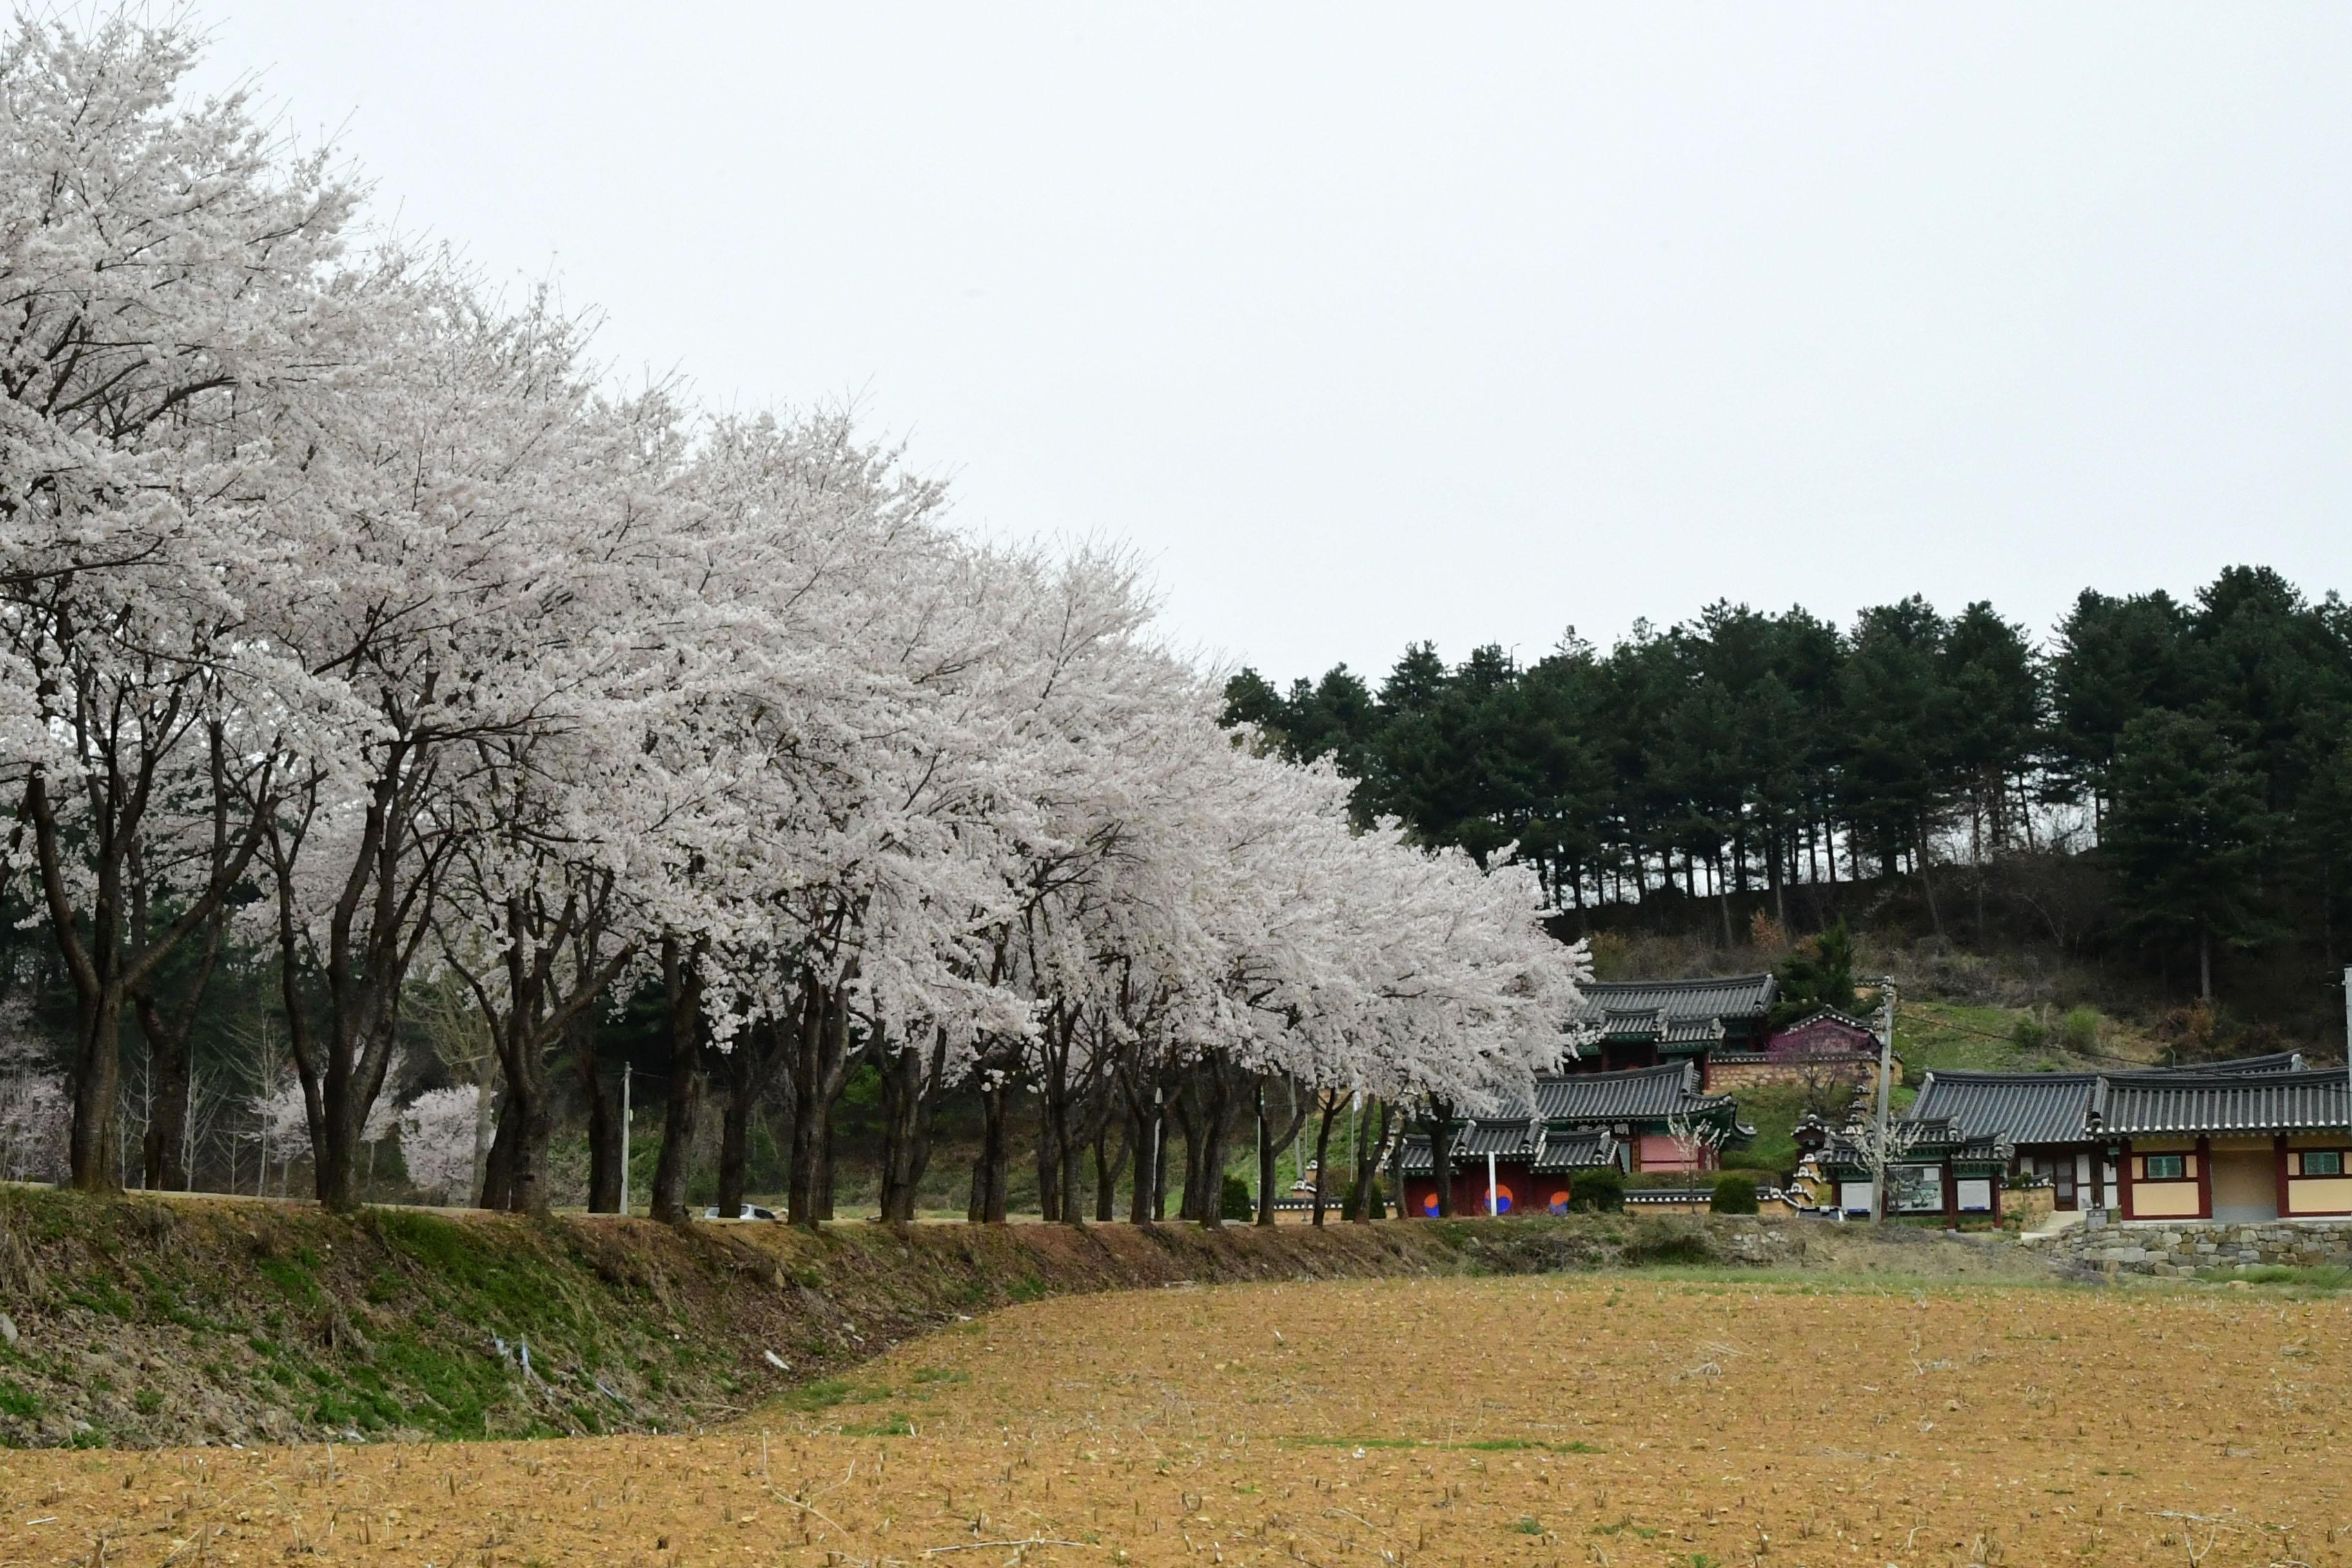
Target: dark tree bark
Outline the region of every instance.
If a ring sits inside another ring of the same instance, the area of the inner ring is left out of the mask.
[[[205,885],[169,925],[152,931],[132,919],[139,847],[158,773],[188,731],[184,701],[175,695],[153,720],[125,728],[84,711],[92,733],[100,733],[103,760],[83,781],[90,812],[83,830],[93,896],[88,910],[79,908],[65,864],[68,847],[42,771],[29,775],[20,810],[20,825],[30,826],[48,924],[76,994],[76,1037],[70,1071],[69,1184],[79,1191],[115,1192],[122,1185],[117,1124],[121,1076],[120,1037],[124,1014],[179,943],[216,918],[260,846],[266,810],[254,812],[233,843],[228,833],[229,800],[238,791],[220,723],[205,725],[212,791],[213,835]],[[271,799],[270,767],[262,766],[253,794],[266,807]]]
[[[764,1018],[755,1021],[740,1034],[731,1050],[708,1053],[715,1060],[712,1075],[724,1088],[717,1205],[722,1216],[738,1215],[746,1198],[750,1130],[759,1101],[773,1082],[783,1056],[783,1043],[791,1037],[790,1024]]]
[[[1058,1223],[1063,1217],[1061,1196],[1062,1156],[1055,1119],[1049,1108],[1043,1108],[1046,1111],[1038,1118],[1036,1162],[1039,1187],[1040,1218],[1045,1223]]]
[[[1326,1223],[1327,1198],[1330,1189],[1328,1150],[1330,1134],[1341,1100],[1326,1090],[1322,1095],[1316,1144],[1316,1172],[1311,1224],[1321,1228]]]
[[[1125,1168],[1129,1152],[1129,1123],[1123,1119],[1117,1119],[1118,1136],[1114,1153],[1111,1140],[1114,1118],[1106,1114],[1098,1123],[1093,1140],[1096,1197],[1095,1216],[1098,1223],[1112,1223],[1116,1218],[1117,1184]]]
[[[944,1070],[948,1044],[945,1030],[936,1031],[929,1054],[910,1044],[880,1056],[880,1095],[883,1112],[883,1141],[879,1217],[887,1223],[907,1224],[915,1220],[919,1188],[930,1154],[932,1114]]]
[[[1196,1072],[1189,1076],[1168,1099],[1167,1112],[1184,1133],[1184,1163],[1178,1213],[1180,1221],[1199,1222],[1202,1216],[1202,1157],[1206,1142],[1202,1131],[1202,1120],[1199,1103],[1201,1089]]]
[[[598,963],[603,917],[613,888],[610,876],[597,876],[567,890],[559,908],[552,910],[537,892],[512,892],[503,901],[503,988],[493,988],[451,953],[450,962],[474,991],[497,1053],[506,1091],[500,1101],[499,1134],[506,1151],[500,1207],[542,1215],[551,1209],[546,1155],[553,1126],[556,1087],[553,1054],[625,964],[634,950],[625,943],[607,963]],[[381,1068],[360,1103],[371,1103],[382,1088]]]
[[[489,1150],[484,1163],[483,1184],[477,1196],[477,1206],[484,1210],[511,1210],[519,1145],[521,1135],[521,1118],[509,1110],[509,1096],[503,1085],[494,1097],[494,1129]]]
[[[185,1156],[192,1065],[191,1038],[223,942],[227,912],[224,905],[205,925],[203,943],[178,1008],[168,1013],[158,1004],[152,978],[132,990],[133,1005],[149,1049],[150,1100],[148,1121],[142,1144],[143,1185],[152,1190],[190,1190],[193,1177]],[[143,910],[139,923],[146,925]]]
[[[1225,1148],[1233,1100],[1233,1084],[1221,1057],[1213,1054],[1204,1061],[1203,1097],[1201,1118],[1205,1143],[1197,1164],[1202,1194],[1198,1221],[1207,1228],[1223,1228],[1222,1196]]]
[[[1435,1180],[1439,1218],[1449,1218],[1454,1216],[1450,1146],[1450,1134],[1454,1119],[1452,1103],[1433,1097],[1428,1102],[1427,1125],[1430,1129],[1433,1176]]]
[[[1376,1183],[1380,1151],[1386,1145],[1390,1114],[1386,1101],[1369,1100],[1360,1110],[1357,1128],[1352,1189],[1349,1201],[1348,1216],[1351,1223],[1365,1223],[1370,1219],[1371,1202]],[[1374,1131],[1376,1110],[1379,1131]]]
[[[619,1213],[627,1173],[623,1167],[624,1133],[622,1081],[629,1068],[625,1060],[612,1072],[600,1058],[594,1009],[583,1009],[568,1030],[568,1042],[582,1093],[589,1108],[588,1139],[590,1152],[589,1206],[592,1213]]]
[[[975,1161],[968,1219],[973,1223],[1004,1223],[1006,1218],[1009,1159],[1007,1116],[1011,1090],[1009,1079],[1000,1072],[990,1072],[984,1079],[982,1093],[982,1147]]]
[[[1278,1134],[1265,1107],[1265,1080],[1261,1077],[1255,1087],[1255,1096],[1257,1117],[1257,1163],[1259,1178],[1255,1224],[1262,1226],[1275,1226],[1278,1151],[1297,1136],[1307,1113],[1307,1102],[1294,1083],[1291,1087],[1286,1125]]]
[[[1152,1161],[1150,1175],[1148,1216],[1155,1224],[1165,1220],[1167,1204],[1170,1129],[1170,1110],[1164,1100],[1154,1107],[1150,1121]]]
[[[791,1073],[793,1097],[787,1216],[794,1225],[812,1226],[832,1217],[832,1115],[854,1059],[845,985],[825,986],[809,975],[802,983]]]
[[[702,1012],[703,983],[699,968],[708,945],[698,941],[689,951],[674,938],[664,938],[662,954],[668,1053],[668,1093],[665,1111],[663,1145],[657,1162],[651,1197],[651,1216],[667,1224],[682,1225],[691,1221],[686,1196],[693,1149],[705,1091]]]
[[[1129,1194],[1129,1221],[1138,1225],[1156,1220],[1160,1190],[1164,1184],[1164,1111],[1159,1100],[1165,1089],[1158,1081],[1147,1081],[1132,1064],[1121,1069],[1118,1080],[1124,1109],[1127,1141],[1134,1152],[1136,1174]]]

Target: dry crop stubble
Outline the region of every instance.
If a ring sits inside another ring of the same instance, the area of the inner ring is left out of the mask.
[[[1254,1286],[1055,1299],[955,1326],[739,1425],[697,1436],[508,1444],[0,1455],[0,1563],[276,1562],[724,1563],[1170,1563],[1734,1564],[2322,1563],[2352,1561],[2339,1443],[2352,1342],[2344,1304],[2252,1293],[1930,1287],[1913,1290],[1627,1275]]]

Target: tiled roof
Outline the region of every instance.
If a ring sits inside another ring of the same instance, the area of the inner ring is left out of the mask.
[[[2345,1068],[2294,1071],[2174,1072],[2105,1075],[2095,1084],[2087,1114],[2092,1137],[2117,1137],[2171,1133],[2263,1132],[2344,1129],[2352,1116],[2352,1095],[2347,1095]]]
[[[1613,1165],[1617,1163],[1617,1143],[1606,1129],[1549,1130],[1545,1134],[1542,1150],[1531,1169],[1539,1173]]]
[[[1497,1121],[1464,1123],[1454,1129],[1451,1145],[1451,1165],[1455,1169],[1477,1166],[1491,1152],[1500,1163],[1528,1164],[1537,1172],[1552,1172],[1616,1163],[1617,1143],[1604,1129],[1547,1130],[1540,1121]],[[1402,1142],[1402,1168],[1406,1174],[1429,1175],[1432,1171],[1427,1134],[1411,1134]]]
[[[1600,1018],[1592,1020],[1604,1038],[1619,1041],[1647,1041],[1654,1038],[1669,1026],[1665,1015],[1655,1008],[1609,1009]]]
[[[1678,1061],[1647,1068],[1538,1078],[1534,1088],[1538,1114],[1549,1122],[1592,1123],[1660,1120],[1675,1114],[1699,1114],[1733,1105],[1729,1097],[1707,1097],[1699,1093],[1699,1072],[1695,1063]]]
[[[2084,1119],[2097,1075],[2087,1073],[2002,1073],[1932,1071],[1926,1075],[1906,1120],[1916,1121],[1945,1120],[1977,1136],[2003,1136],[2012,1143],[2078,1142],[2085,1140]]]
[[[1926,1123],[1913,1141],[1892,1163],[1937,1162],[1948,1159],[1958,1164],[2006,1165],[2014,1152],[2011,1142],[2000,1136],[1969,1137],[1944,1121]],[[1821,1152],[1822,1164],[1832,1169],[1861,1169],[1865,1163],[1852,1133],[1841,1133],[1833,1136]]]
[[[1873,1023],[1832,1008],[1822,1008],[1783,1027],[1779,1033],[1790,1033],[1825,1021],[1834,1023],[1874,1036],[1876,1031]]]
[[[1906,1121],[1948,1120],[1974,1138],[1998,1137],[2016,1144],[2082,1142],[2101,1135],[2086,1130],[2086,1121],[2096,1089],[2101,1080],[2183,1080],[2192,1078],[2238,1079],[2268,1077],[2299,1070],[2303,1060],[2299,1053],[2283,1053],[2187,1069],[2158,1068],[2123,1075],[2091,1072],[2054,1073],[1931,1072],[1926,1075]]]
[[[1720,1016],[1703,1018],[1668,1019],[1661,1044],[1670,1047],[1694,1047],[1718,1042],[1726,1037],[1727,1031]]]
[[[1531,1157],[1541,1144],[1544,1131],[1540,1122],[1485,1121],[1469,1123],[1457,1133],[1454,1148],[1454,1159],[1484,1159],[1490,1152],[1499,1159],[1526,1159]]]
[[[1583,998],[1576,1020],[1597,1026],[1615,1013],[1663,1012],[1669,1021],[1760,1015],[1769,1009],[1777,995],[1777,982],[1771,973],[1667,982],[1589,983],[1582,987]]]
[[[2210,1063],[2194,1069],[2174,1069],[2235,1074],[2296,1071],[2305,1070],[2305,1063],[2302,1052],[2293,1051]]]

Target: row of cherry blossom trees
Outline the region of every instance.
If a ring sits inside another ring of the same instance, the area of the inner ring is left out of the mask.
[[[1281,1083],[1294,1107],[1351,1093],[1471,1106],[1509,1098],[1558,1057],[1583,955],[1544,934],[1532,877],[1349,826],[1347,782],[1219,728],[1216,685],[1153,638],[1149,591],[1124,552],[985,547],[942,524],[943,492],[838,415],[714,416],[662,388],[616,393],[553,300],[494,298],[457,266],[362,230],[358,185],[327,152],[290,148],[240,94],[189,99],[190,34],[120,16],[88,28],[20,21],[0,57],[0,773],[16,804],[5,865],[37,897],[76,994],[69,1160],[76,1186],[119,1187],[121,1032],[135,1016],[152,1077],[142,1175],[182,1185],[190,1031],[220,963],[271,965],[321,1201],[349,1206],[415,988],[457,984],[478,1009],[502,1084],[478,1197],[489,1206],[542,1209],[561,1078],[576,1065],[589,1084],[597,1207],[618,1195],[614,1114],[594,1038],[616,995],[658,989],[673,1060],[655,1211],[680,1219],[698,1120],[719,1115],[721,1204],[740,1199],[748,1108],[775,1084],[789,1089],[793,1218],[830,1215],[832,1110],[855,1061],[878,1068],[886,1117],[884,1216],[910,1218],[940,1095],[975,1083],[990,1110],[972,1213],[1003,1217],[1006,1095],[1025,1084],[1043,1106],[1047,1211],[1075,1220],[1081,1154],[1122,1119],[1149,1148],[1170,1105],[1187,1119],[1187,1211],[1209,1216],[1237,1100]],[[406,1119],[457,1124],[462,1109],[435,1101]]]

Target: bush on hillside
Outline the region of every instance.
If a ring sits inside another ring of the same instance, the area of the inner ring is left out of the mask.
[[[1223,1176],[1220,1202],[1221,1218],[1229,1221],[1255,1219],[1255,1206],[1246,1181],[1238,1175],[1228,1173]]]
[[[2098,1043],[2101,1021],[2099,1013],[2093,1006],[2076,1006],[2065,1014],[2061,1024],[2061,1035],[2065,1049],[2077,1054],[2085,1054],[2095,1049]]]
[[[1758,1184],[1752,1178],[1741,1174],[1727,1173],[1718,1178],[1715,1185],[1709,1205],[1711,1212],[1738,1215],[1754,1215],[1759,1213]]]
[[[1625,1184],[1622,1174],[1613,1168],[1603,1168],[1576,1173],[1570,1180],[1571,1208],[1581,1211],[1612,1213],[1623,1210]]]

